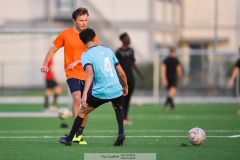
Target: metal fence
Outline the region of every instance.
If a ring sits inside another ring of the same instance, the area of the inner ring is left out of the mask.
[[[237,78],[234,88],[229,88],[228,83],[229,79],[231,75],[235,64],[239,56],[238,52],[233,50],[219,50],[207,49],[193,49],[195,50],[187,49],[177,49],[177,57],[181,64],[183,71],[183,77],[179,84],[179,88],[178,95],[191,97],[195,96],[210,97],[226,97],[239,96],[240,87],[239,75]],[[160,95],[164,92],[164,88],[161,85],[160,81],[161,77],[159,69],[162,62],[168,55],[168,49],[161,49],[158,54],[155,58],[154,63],[154,67],[157,71],[154,72],[154,81],[155,87],[152,89],[155,90],[155,95]]]
[[[42,95],[42,90],[40,93],[39,90],[44,89],[44,80],[43,75],[40,70],[44,58],[53,40],[60,31],[60,30],[47,30],[15,31],[16,32],[4,30],[0,35],[0,94],[3,96],[15,95],[20,96],[24,95]],[[183,67],[183,78],[179,85],[177,96],[194,97],[192,96],[209,97],[231,97],[239,95],[239,78],[234,89],[228,88],[227,83],[236,61],[239,57],[239,55],[236,50],[224,50],[218,49],[217,51],[209,49],[203,50],[177,49],[177,55]],[[141,81],[136,74],[136,88],[133,96],[147,96],[151,98],[153,102],[159,102],[159,99],[164,96],[166,92],[161,85],[160,69],[160,65],[165,57],[169,54],[167,49],[162,49],[154,51],[158,54],[154,55],[152,62],[137,64],[145,76],[145,80]],[[65,74],[63,68],[63,48],[56,53],[54,60],[55,62],[55,70],[58,78],[67,91]],[[26,94],[28,90],[30,93]]]

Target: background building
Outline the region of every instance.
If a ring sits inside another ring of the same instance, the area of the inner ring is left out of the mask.
[[[88,8],[90,13],[90,26],[96,30],[100,40],[101,45],[107,46],[115,50],[121,45],[118,37],[121,32],[128,32],[131,37],[132,42],[132,46],[135,50],[136,54],[137,63],[141,65],[146,74],[149,74],[149,81],[145,82],[137,89],[146,91],[159,96],[158,92],[161,87],[159,81],[159,65],[167,52],[166,48],[170,46],[177,46],[179,55],[183,63],[185,74],[185,78],[182,83],[182,89],[189,89],[189,86],[195,86],[198,90],[203,88],[207,92],[202,95],[225,95],[226,85],[229,73],[226,68],[234,62],[238,56],[237,51],[239,45],[240,29],[240,0],[200,0],[130,0],[87,0],[11,0],[0,2],[0,58],[0,85],[2,92],[10,88],[38,88],[44,85],[42,75],[39,70],[44,57],[53,40],[62,29],[72,26],[71,14],[73,10],[80,6]],[[63,62],[62,49],[55,58],[56,64],[56,70],[63,84],[65,83],[65,77],[62,66]],[[220,79],[216,84],[215,78]],[[219,56],[212,56],[216,53]]]

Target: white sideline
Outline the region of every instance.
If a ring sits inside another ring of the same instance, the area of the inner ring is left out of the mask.
[[[6,139],[10,138],[21,139],[53,139],[61,137],[59,136],[0,136],[0,139]],[[187,136],[126,136],[126,138],[187,138]],[[234,135],[230,136],[207,136],[207,138],[239,138],[240,136],[240,135]],[[86,138],[114,138],[117,136],[83,136]]]
[[[240,104],[240,97],[199,97],[195,96],[191,97],[184,97],[176,96],[175,98],[175,102],[178,103],[200,103],[198,104],[207,103],[231,103]],[[0,97],[0,104],[12,104],[16,103],[33,104],[39,104],[43,103],[43,97],[39,96],[28,97],[24,96],[2,96],[4,97]],[[140,95],[142,96],[133,96],[131,100],[131,103],[138,105],[145,104],[150,104],[154,103],[154,99],[153,96],[144,96]],[[68,104],[71,103],[71,98],[67,96],[63,96],[59,97],[59,103],[64,103]],[[159,97],[159,101],[160,105],[164,100],[165,102],[165,97]]]
[[[0,130],[0,133],[62,133],[66,130]],[[187,130],[126,130],[126,133],[146,133],[144,132],[153,133],[176,133],[183,132],[185,133],[189,131]],[[240,134],[240,130],[205,130],[206,133],[234,133],[239,132]],[[84,132],[91,133],[114,133],[118,130],[87,130]]]
[[[210,115],[212,114],[207,115],[203,115],[199,116],[195,115],[178,115],[177,113],[173,115],[164,115],[152,117],[147,116],[143,115],[131,115],[136,119],[146,119],[144,118],[153,119],[166,119],[173,120],[192,119],[210,119],[219,120],[226,119],[224,120],[234,119],[238,119],[238,118],[235,114],[229,115]],[[0,112],[0,118],[4,118],[4,117],[8,118],[12,117],[23,118],[35,118],[39,117],[40,118],[49,117],[53,117],[57,118],[58,117],[57,112]],[[103,119],[111,119],[114,117],[111,115],[95,115],[94,118]],[[159,108],[159,112],[161,111]]]

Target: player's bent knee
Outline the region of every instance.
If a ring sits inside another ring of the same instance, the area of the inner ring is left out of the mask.
[[[113,107],[115,110],[122,111],[122,109],[123,111],[122,106],[117,105],[113,105]]]

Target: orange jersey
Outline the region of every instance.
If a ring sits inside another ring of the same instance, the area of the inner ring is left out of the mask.
[[[58,48],[64,47],[64,69],[66,74],[66,78],[68,79],[70,78],[74,78],[82,80],[86,80],[86,73],[83,68],[81,64],[76,65],[72,70],[68,70],[67,67],[69,64],[77,60],[80,60],[81,56],[87,49],[87,48],[82,42],[79,37],[79,33],[75,32],[73,28],[74,27],[71,27],[61,32],[58,36],[53,42],[54,45]],[[98,38],[96,35],[95,40],[98,45]]]

